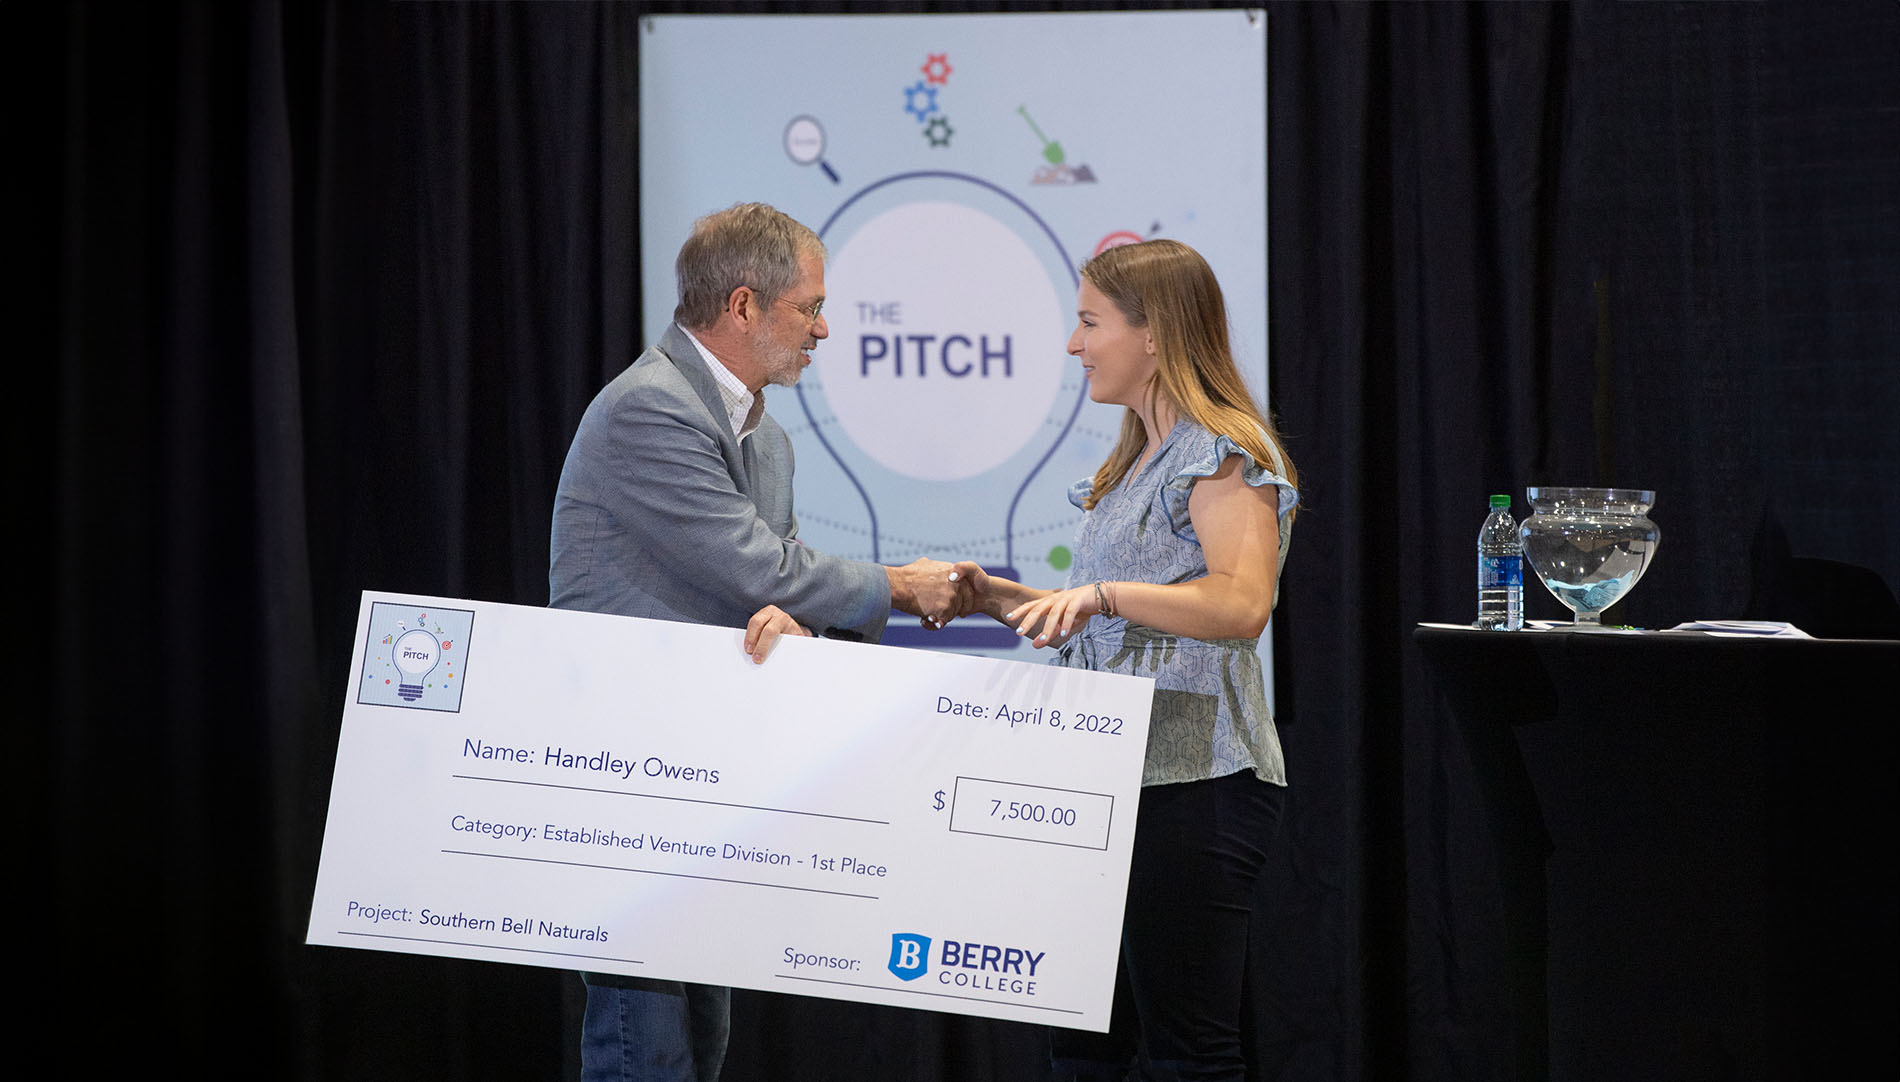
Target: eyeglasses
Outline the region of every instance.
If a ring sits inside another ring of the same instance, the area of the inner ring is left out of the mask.
[[[808,306],[799,306],[784,297],[774,297],[775,302],[782,302],[791,306],[806,317],[807,321],[815,324],[820,318],[825,301],[822,298]]]

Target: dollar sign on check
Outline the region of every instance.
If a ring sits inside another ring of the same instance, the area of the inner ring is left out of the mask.
[[[940,789],[935,792],[934,805],[934,810],[942,810],[944,807],[944,791]]]

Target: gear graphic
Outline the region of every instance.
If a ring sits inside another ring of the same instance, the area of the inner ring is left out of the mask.
[[[930,84],[941,86],[945,83],[953,70],[947,60],[947,54],[928,54],[927,61],[920,69]]]
[[[920,79],[916,84],[905,89],[906,101],[905,110],[917,118],[918,123],[923,123],[930,114],[937,111],[936,95],[937,89],[928,85]],[[920,108],[917,103],[919,95],[924,95],[925,105]]]
[[[954,132],[946,117],[939,116],[930,120],[924,130],[924,134],[932,147],[947,147]]]

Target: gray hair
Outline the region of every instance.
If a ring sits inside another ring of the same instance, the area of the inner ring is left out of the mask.
[[[810,253],[823,260],[826,249],[814,231],[767,204],[746,202],[699,218],[675,260],[679,299],[673,319],[687,329],[702,330],[716,322],[732,292],[740,286],[750,287],[766,305],[798,283],[800,257]]]

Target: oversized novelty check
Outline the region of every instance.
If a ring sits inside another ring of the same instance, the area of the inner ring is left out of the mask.
[[[810,639],[783,639],[763,666],[743,655],[741,630],[461,600],[365,594],[307,942],[700,982],[1103,1030],[1108,1022],[1152,688],[1152,681],[1027,663]]]

